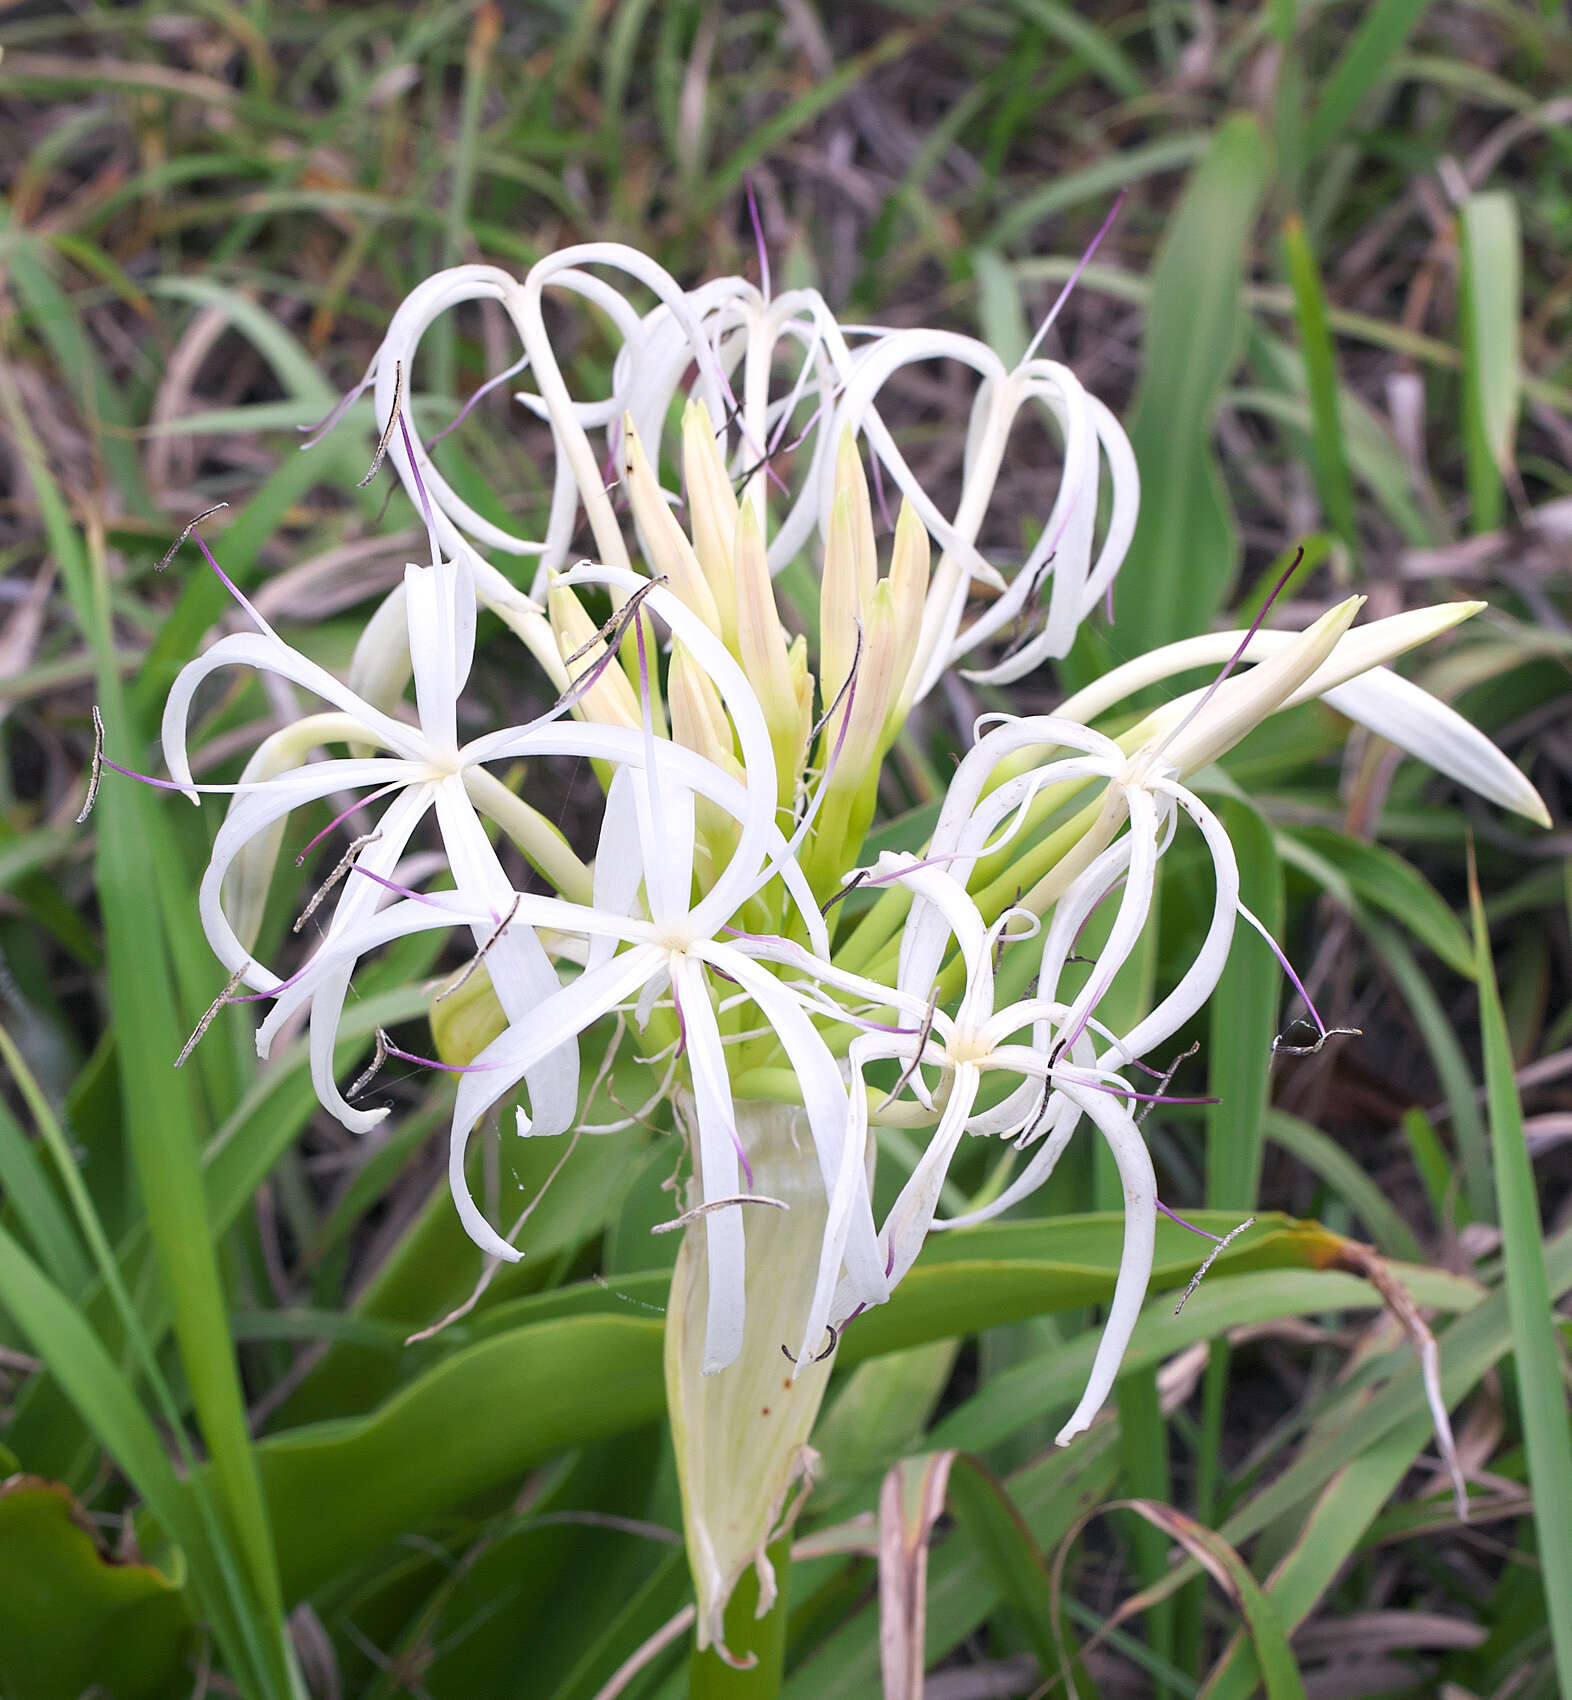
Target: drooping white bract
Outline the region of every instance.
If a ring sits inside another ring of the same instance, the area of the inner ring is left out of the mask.
[[[668,993],[679,1021],[695,1099],[698,1172],[709,1273],[704,1369],[715,1372],[734,1360],[742,1346],[745,1309],[742,1205],[748,1158],[738,1138],[724,1044],[712,999],[711,976],[733,982],[753,1001],[780,1041],[796,1076],[825,1187],[845,1168],[848,1115],[846,1088],[835,1058],[809,1018],[806,999],[763,967],[773,941],[722,935],[749,898],[775,877],[783,880],[820,958],[829,954],[824,924],[794,855],[776,825],[776,773],[767,724],[742,670],[705,624],[674,596],[623,570],[585,565],[564,576],[564,582],[646,592],[643,607],[654,613],[714,683],[732,720],[744,779],[654,734],[647,710],[643,728],[585,726],[562,729],[582,753],[615,764],[596,863],[593,902],[578,924],[590,940],[583,973],[490,1043],[461,1073],[452,1125],[450,1176],[466,1229],[489,1254],[511,1261],[519,1255],[487,1224],[464,1190],[465,1147],[474,1124],[539,1063],[610,1011],[629,1005],[644,1013]],[[849,1213],[845,1250],[848,1279],[868,1304],[888,1296],[864,1183]],[[693,898],[696,797],[725,809],[740,827],[731,856],[697,899]],[[521,738],[503,732],[479,743],[485,760],[517,754]],[[540,1128],[520,1111],[519,1132],[556,1131]]]

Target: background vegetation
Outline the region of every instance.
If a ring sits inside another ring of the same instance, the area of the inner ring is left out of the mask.
[[[191,901],[212,821],[172,800],[113,784],[77,829],[96,700],[122,759],[148,766],[162,692],[225,609],[209,579],[159,559],[194,511],[228,501],[210,536],[227,568],[310,651],[334,665],[419,536],[403,498],[361,491],[370,427],[356,422],[304,456],[292,436],[358,376],[401,295],[433,267],[479,256],[517,268],[582,237],[635,242],[687,280],[757,266],[741,185],[751,173],[777,279],[814,279],[849,317],[961,325],[1017,352],[1120,192],[1123,208],[1055,330],[1053,349],[1130,424],[1147,496],[1113,625],[1009,701],[1049,706],[1064,682],[1244,607],[1296,543],[1308,553],[1280,617],[1297,622],[1352,583],[1382,612],[1456,595],[1488,597],[1492,611],[1417,668],[1526,765],[1559,823],[1550,836],[1503,821],[1310,707],[1248,740],[1219,780],[1260,914],[1279,924],[1328,1018],[1364,1034],[1273,1069],[1269,1041],[1289,1017],[1266,951],[1240,943],[1190,1069],[1221,1105],[1148,1123],[1167,1198],[1226,1220],[1271,1209],[1183,1310],[1153,1297],[1112,1414],[1064,1454],[1048,1440],[1079,1388],[1119,1244],[1106,1177],[1087,1156],[1027,1220],[937,1245],[892,1305],[850,1333],[817,1439],[825,1461],[792,1580],[785,1693],[806,1700],[880,1692],[873,1510],[886,1471],[915,1505],[935,1448],[961,1448],[917,1630],[932,1700],[1046,1692],[1079,1637],[1078,1693],[1551,1696],[1572,1690],[1572,1471],[1565,1402],[1571,1035],[1566,865],[1572,301],[1572,41],[1561,6],[1516,0],[871,4],[154,4],[0,11],[0,739],[0,1190],[0,1690],[11,1700],[289,1693],[287,1641],[319,1696],[680,1696],[687,1584],[661,1412],[659,1336],[673,1139],[657,1127],[561,1151],[494,1147],[491,1186],[538,1202],[523,1263],[434,1339],[404,1345],[468,1296],[479,1270],[441,1179],[442,1086],[389,1074],[398,1114],[358,1143],[316,1111],[299,1045],[259,1073],[244,1012],[226,1011],[184,1071],[170,1064],[220,985]],[[1435,1461],[1417,1359],[1344,1234],[1375,1245],[1434,1322],[1472,1503],[1462,1526]],[[521,519],[543,498],[531,444],[498,396],[445,445],[452,476]],[[352,1073],[379,1024],[421,1023],[434,946],[415,940],[364,976],[339,1068]],[[937,483],[959,457],[963,395],[935,371],[908,377],[906,439]],[[477,316],[437,333],[431,391],[457,399],[499,366],[496,328]],[[933,698],[905,762],[917,807],[979,705],[962,684]],[[205,774],[225,778],[277,707],[249,684],[208,717]],[[529,680],[494,649],[477,687],[510,720],[529,711]],[[1194,924],[1176,854],[1149,973]],[[1158,1284],[1183,1288],[1196,1254],[1174,1228]],[[1485,901],[1470,930],[1464,857],[1472,834]],[[1013,473],[1025,507],[1043,462],[1027,443]],[[606,356],[587,333],[573,355],[588,376]]]

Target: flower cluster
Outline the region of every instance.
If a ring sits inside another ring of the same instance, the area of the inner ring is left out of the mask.
[[[519,1257],[472,1200],[466,1145],[495,1106],[513,1103],[520,1135],[551,1136],[588,1123],[579,1041],[607,1016],[633,1022],[658,1056],[693,1158],[682,1258],[667,1354],[705,1641],[744,1563],[758,1560],[800,1455],[839,1331],[901,1281],[930,1230],[997,1216],[1041,1187],[1083,1121],[1106,1141],[1124,1185],[1124,1258],[1090,1382],[1060,1441],[1085,1428],[1107,1396],[1147,1288],[1158,1199],[1138,1111],[1160,1091],[1136,1083],[1217,985],[1242,906],[1229,837],[1192,780],[1267,715],[1317,696],[1495,801],[1540,819],[1543,806],[1515,768],[1455,714],[1384,665],[1475,611],[1461,603],[1355,627],[1356,597],[1297,634],[1255,630],[1200,637],[1125,664],[1046,715],[992,716],[954,772],[927,840],[875,855],[866,849],[888,756],[920,699],[962,657],[984,663],[971,677],[1003,684],[1062,654],[1107,593],[1134,528],[1135,461],[1116,420],[1061,364],[1032,354],[1011,370],[981,343],[948,332],[843,327],[812,289],[773,295],[735,277],[687,291],[635,250],[595,244],[547,257],[523,279],[471,265],[429,279],[404,303],[349,405],[370,388],[384,451],[427,520],[429,552],[367,626],[346,684],[295,650],[235,591],[255,630],[221,639],[178,677],[164,718],[164,758],[179,789],[233,792],[199,896],[206,934],[232,978],[225,996],[271,999],[258,1050],[304,1018],[319,1099],[350,1130],[365,1131],[387,1112],[359,1106],[334,1077],[335,1035],[358,962],[400,936],[442,928],[467,934],[465,970],[432,1009],[438,1056],[424,1060],[457,1076],[449,1174],[465,1228],[493,1258]],[[520,339],[518,404],[544,424],[555,457],[543,536],[521,537],[475,510],[442,475],[419,431],[418,343],[438,314],[474,300],[497,304]],[[1192,830],[1211,864],[1211,916],[1199,951],[1143,1018],[1116,1031],[1099,1012],[1149,921],[1160,859]],[[193,701],[204,679],[226,666],[277,673],[327,705],[267,739],[233,787],[196,785],[187,748]],[[254,951],[286,816],[328,798],[348,848],[307,912],[332,904],[303,963],[269,966]],[[933,360],[969,367],[978,381],[949,512],[918,478],[884,415],[892,378]],[[739,1402],[724,1390],[777,1354],[786,1327],[804,1396],[770,1441],[747,1507],[701,1476]],[[539,664],[551,706],[532,722],[461,737],[479,608],[496,613]],[[1012,561],[987,543],[995,488],[1017,419],[1030,413],[1057,437],[1063,470],[1029,549]],[[587,760],[603,799],[593,857],[585,861],[530,799],[533,765],[553,756]],[[1018,1167],[992,1200],[946,1222],[935,1219],[952,1161],[968,1134],[1014,1146]],[[588,311],[619,344],[607,395],[574,397],[551,325]],[[877,1127],[932,1130],[881,1220]],[[1215,682],[1129,725],[1128,699],[1171,676],[1212,665]],[[440,875],[410,850],[428,816],[441,843]],[[462,1041],[452,1011],[483,1002],[480,1041]],[[1075,947],[1103,910],[1098,959],[1085,969]],[[497,562],[533,559],[527,593]],[[788,566],[796,603],[776,594]]]

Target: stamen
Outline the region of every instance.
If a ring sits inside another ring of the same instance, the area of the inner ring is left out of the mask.
[[[932,1030],[937,1011],[938,993],[936,989],[927,1008],[923,1023],[917,1035],[912,1057],[897,1082],[876,1107],[875,1113],[880,1113],[898,1098],[920,1066],[924,1049]]]
[[[312,850],[341,823],[358,810],[402,788],[406,781],[397,780],[378,788],[350,805],[337,815],[309,841],[296,858],[296,866],[301,867]]]
[[[171,545],[155,568],[155,572],[162,573],[169,565],[176,553],[192,536],[197,526],[207,518],[230,505],[226,502],[219,502],[198,514],[191,520]]]
[[[379,1027],[375,1031],[375,1048],[372,1060],[351,1085],[346,1095],[346,1100],[352,1100],[360,1095],[369,1085],[385,1064],[390,1050],[390,1042],[384,1030]]]
[[[292,926],[292,932],[298,935],[316,910],[334,887],[352,867],[357,857],[366,846],[379,840],[381,832],[374,832],[354,839],[334,869],[318,888]]]
[[[857,619],[854,653],[846,677],[832,702],[810,732],[807,746],[810,750],[845,701],[845,711],[842,715],[835,743],[827,761],[821,779],[821,790],[828,782],[841,750],[855,697],[855,684],[862,656],[864,637],[861,621]]]
[[[375,363],[358,383],[341,398],[318,424],[297,426],[297,430],[308,433],[307,440],[300,445],[302,451],[312,448],[338,423],[375,379]]]
[[[1230,1243],[1256,1222],[1252,1215],[1219,1240],[1192,1278],[1174,1311],[1176,1316],[1180,1313],[1214,1263]]]
[[[432,508],[416,459],[414,443],[403,415],[399,413],[397,420],[419,502],[431,542],[433,565],[438,559],[440,554]]]
[[[1163,740],[1154,755],[1159,757],[1187,727],[1200,715],[1240,661],[1253,638],[1260,629],[1269,611],[1299,567],[1304,555],[1304,549],[1301,545],[1296,551],[1294,559],[1276,582],[1236,649],[1194,706]]]
[[[449,909],[450,906],[439,901],[440,896],[457,896],[457,892],[423,893],[398,883],[369,869],[362,868],[357,863],[351,865],[351,871],[361,875],[388,890],[406,899],[427,904],[440,909]]]
[[[772,293],[769,259],[761,220],[753,186],[751,173],[744,172],[743,179],[747,204],[755,238],[760,270],[761,292],[767,304]]]
[[[440,1001],[456,992],[467,982],[480,966],[485,957],[514,919],[521,901],[521,894],[516,892],[508,911],[497,924],[492,932],[468,962],[459,977],[437,995],[433,1002]]]
[[[1021,361],[1022,366],[1031,359],[1078,282],[1082,274],[1113,225],[1122,207],[1126,192],[1122,188],[1116,196],[1112,208],[1064,285],[1027,349]]]
[[[833,894],[820,905],[821,916],[828,914],[829,910],[865,883],[869,883],[872,878],[872,871],[868,869],[860,869],[855,871],[850,880],[840,889]]]
[[[1317,1054],[1331,1036],[1362,1036],[1362,1029],[1342,1027],[1329,1028],[1322,1019],[1307,989],[1295,971],[1284,951],[1264,924],[1242,903],[1238,903],[1238,912],[1258,933],[1265,941],[1306,1007],[1309,1019],[1300,1018],[1290,1024],[1284,1033],[1275,1036],[1271,1047],[1273,1054],[1300,1055]],[[1296,1027],[1314,1025],[1317,1035],[1314,1043],[1302,1046],[1287,1043],[1287,1035]]]
[[[198,1043],[208,1030],[243,979],[247,968],[243,966],[234,971],[223,990],[208,1008],[175,1060],[174,1067],[178,1069],[184,1064]]]
[[[395,362],[395,388],[389,416],[376,448],[369,471],[357,484],[357,488],[365,488],[376,478],[385,457],[395,429],[400,419],[403,385],[402,362]]]
[[[220,565],[209,547],[199,533],[193,538],[210,568],[232,597],[263,633],[272,635],[272,627]]]
[[[1318,1054],[1330,1038],[1341,1036],[1362,1036],[1362,1029],[1350,1027],[1320,1027],[1314,1042],[1303,1045],[1287,1043],[1287,1033],[1291,1033],[1295,1028],[1311,1025],[1302,1018],[1290,1024],[1285,1033],[1274,1037],[1271,1049],[1274,1055],[1300,1056]]]
[[[1200,1052],[1200,1041],[1193,1041],[1189,1048],[1177,1056],[1161,1076],[1151,1103],[1155,1103],[1166,1094],[1180,1066]],[[1137,1127],[1141,1126],[1151,1111],[1150,1103],[1135,1116]]]
[[[674,1219],[653,1225],[650,1230],[651,1235],[663,1235],[683,1229],[689,1224],[715,1211],[735,1205],[760,1204],[784,1211],[788,1211],[790,1207],[785,1201],[769,1196],[752,1193],[721,1198],[705,1202]]]
[[[95,703],[92,707],[91,714],[95,737],[89,780],[84,804],[76,820],[77,824],[85,823],[94,807],[102,775],[105,734],[103,719],[99,706]]]
[[[826,1330],[829,1336],[828,1344],[812,1360],[814,1364],[822,1363],[832,1355],[838,1344],[841,1332],[832,1324],[826,1323]],[[780,1349],[789,1362],[796,1364],[797,1358],[783,1343]],[[865,1307],[859,1306],[847,1320],[854,1318]]]
[[[476,390],[453,420],[430,439],[430,445],[439,442],[458,427],[473,409],[489,392],[526,368],[530,359],[526,352],[515,364],[488,380]]]

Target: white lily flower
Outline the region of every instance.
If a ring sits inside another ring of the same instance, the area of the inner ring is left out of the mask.
[[[1020,677],[1046,657],[1066,654],[1078,624],[1106,594],[1129,544],[1138,500],[1138,475],[1128,442],[1112,414],[1060,363],[1030,356],[1011,371],[984,343],[955,333],[840,324],[818,291],[798,288],[775,296],[739,277],[719,278],[688,292],[650,258],[622,244],[591,242],[548,255],[518,281],[493,266],[461,266],[428,279],[403,303],[356,395],[374,382],[376,418],[387,429],[411,382],[420,339],[438,315],[465,301],[492,300],[507,314],[523,345],[522,358],[483,388],[527,370],[536,385],[513,398],[550,426],[555,451],[550,512],[543,537],[522,537],[478,513],[453,490],[418,440],[410,452],[385,428],[389,456],[413,495],[423,485],[443,552],[470,551],[476,592],[546,658],[538,610],[475,552],[481,548],[538,557],[533,597],[570,558],[583,510],[600,561],[625,569],[632,561],[606,480],[624,452],[623,420],[629,418],[657,466],[665,427],[679,396],[702,401],[719,430],[721,457],[768,540],[768,568],[777,572],[815,538],[828,545],[837,479],[837,448],[845,430],[867,444],[881,489],[886,474],[942,550],[914,642],[911,699],[928,692],[947,665],[1020,622],[1051,583],[1042,632],[979,678],[1002,681]],[[978,374],[957,506],[948,516],[917,480],[880,411],[880,394],[902,367],[933,360],[956,360]],[[1037,543],[1008,578],[978,548],[1013,428],[1024,415],[1038,409],[1064,445],[1064,469]],[[619,344],[607,396],[576,399],[562,373],[543,311],[547,292],[574,297],[600,316]],[[1103,464],[1111,480],[1111,508],[1101,545],[1094,547]],[[642,314],[606,271],[655,296],[655,306]],[[967,624],[971,589],[981,582],[1000,595]],[[636,521],[647,559],[653,559],[647,512]],[[778,523],[766,525],[772,485],[780,492]],[[790,486],[771,463],[788,458]]]
[[[959,878],[910,856],[882,856],[878,874],[909,886],[957,943],[966,979],[953,1015],[934,1003],[909,1027],[867,1032],[850,1043],[852,1150],[866,1134],[869,1112],[863,1072],[871,1061],[893,1059],[904,1064],[897,1092],[908,1087],[923,1102],[931,1098],[920,1074],[924,1066],[942,1069],[939,1122],[880,1231],[879,1242],[892,1288],[912,1265],[929,1230],[985,1221],[1020,1202],[1048,1179],[1083,1116],[1090,1118],[1108,1145],[1123,1183],[1126,1212],[1124,1244],[1107,1321],[1083,1396],[1056,1438],[1063,1445],[1087,1427],[1111,1390],[1149,1283],[1155,1242],[1156,1184],[1151,1162],[1129,1104],[1138,1097],[1117,1071],[1147,1043],[1158,1043],[1183,1016],[1184,997],[1164,1008],[1150,1025],[1098,1052],[1093,1038],[1106,1036],[1091,1016],[1084,993],[1067,1001],[1057,996],[1057,984],[1081,925],[1106,895],[1120,859],[1107,852],[1066,894],[1045,940],[1037,992],[1003,1009],[995,1007],[993,954],[1012,912],[987,927]],[[944,1178],[966,1132],[1010,1139],[1033,1152],[1022,1171],[991,1205],[946,1222],[935,1219]],[[840,1191],[832,1194],[815,1313],[841,1327],[866,1304],[846,1282],[825,1291],[837,1265]],[[1188,801],[1226,875],[1220,895],[1226,904],[1237,899],[1237,875],[1223,830],[1203,804]],[[1000,1103],[980,1112],[975,1107],[984,1075],[998,1070],[1019,1078],[1021,1084]],[[905,1020],[923,1005],[906,993],[899,998]],[[1133,802],[1136,815],[1157,814],[1144,792]],[[1122,858],[1135,886],[1138,854]],[[840,1177],[850,1197],[850,1174]]]
[[[756,1004],[783,1047],[797,1076],[825,1186],[841,1172],[847,1131],[846,1089],[836,1062],[808,1017],[801,997],[760,965],[769,942],[721,936],[744,904],[775,876],[784,880],[816,952],[828,956],[828,934],[803,874],[775,824],[777,782],[768,725],[741,669],[717,637],[676,597],[618,569],[583,565],[562,581],[645,593],[644,608],[657,615],[717,688],[735,730],[744,776],[741,782],[711,762],[642,728],[586,725],[559,729],[580,753],[616,764],[597,856],[594,897],[575,924],[592,940],[583,973],[494,1040],[462,1070],[454,1109],[450,1175],[466,1228],[490,1255],[513,1261],[519,1256],[486,1222],[464,1192],[465,1147],[475,1122],[538,1064],[602,1016],[629,1003],[646,1013],[661,994],[669,994],[680,1025],[693,1086],[696,1157],[708,1267],[704,1370],[711,1374],[733,1361],[743,1345],[745,1241],[739,1198],[749,1162],[739,1138],[721,1032],[711,997],[711,975],[736,983]],[[695,902],[692,895],[698,797],[729,813],[739,827],[731,855]],[[848,1269],[871,1303],[888,1290],[873,1247],[871,1213],[865,1197],[849,1238]],[[491,758],[516,753],[520,738],[502,733],[482,742]],[[519,1111],[519,1132],[558,1131],[541,1128]]]
[[[343,1097],[333,1078],[333,1045],[353,969],[353,957],[328,972],[304,972],[287,981],[254,958],[225,909],[225,884],[230,868],[249,847],[263,851],[245,865],[244,932],[252,934],[261,861],[277,844],[278,825],[292,810],[339,793],[357,791],[392,797],[374,834],[368,835],[326,928],[325,943],[353,941],[386,902],[394,871],[422,818],[434,810],[450,861],[469,900],[506,908],[512,891],[475,812],[484,810],[562,890],[583,889],[587,873],[553,826],[480,767],[486,757],[458,744],[456,705],[473,657],[475,602],[464,558],[405,570],[408,645],[414,666],[418,722],[413,726],[375,708],[291,646],[241,597],[260,630],[223,638],[179,673],[166,704],[162,732],[165,761],[174,780],[196,798],[187,749],[188,723],[195,692],[211,673],[233,664],[274,673],[313,692],[340,712],[312,723],[320,737],[379,748],[388,754],[319,762],[226,788],[236,792],[200,886],[199,909],[206,936],[221,962],[257,993],[283,995],[257,1037],[264,1057],[281,1022],[306,1000],[311,1006],[310,1069],[320,1099],[351,1131],[366,1132],[388,1112],[355,1110]],[[558,985],[555,972],[533,932],[520,928],[498,942],[489,963],[498,998],[521,1018]],[[532,1073],[530,1092],[543,1121],[566,1128],[577,1103],[577,1056],[544,1057]],[[492,924],[476,917],[476,943],[483,943]]]

